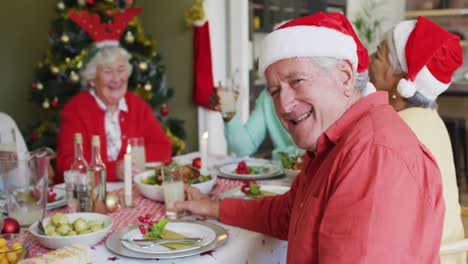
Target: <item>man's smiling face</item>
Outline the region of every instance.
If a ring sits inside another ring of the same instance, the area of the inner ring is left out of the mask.
[[[265,71],[268,92],[272,97],[277,115],[285,128],[290,133],[298,147],[311,151],[316,151],[318,138],[349,108],[352,103],[351,98],[354,86],[354,77],[351,64],[347,61],[342,60],[337,62],[337,66],[330,70],[325,70],[317,65],[311,58],[292,58],[280,60],[269,66]]]

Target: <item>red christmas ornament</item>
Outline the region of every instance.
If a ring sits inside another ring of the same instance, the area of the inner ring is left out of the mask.
[[[193,159],[192,164],[192,166],[198,169],[202,168],[201,167],[202,162],[200,157],[196,157],[198,158]]]
[[[2,234],[8,234],[15,233],[19,233],[20,229],[20,225],[18,222],[18,221],[13,218],[5,218],[4,221],[2,232]]]
[[[94,5],[95,4],[94,0],[88,0],[85,2],[89,5]]]
[[[58,106],[58,100],[59,99],[55,98],[54,99],[51,103],[51,107],[54,109],[56,109]]]
[[[34,141],[38,140],[41,136],[39,133],[35,132],[34,131],[31,135],[31,140]]]
[[[128,5],[132,5],[134,1],[132,0],[128,0]]]
[[[165,104],[163,104],[160,109],[160,112],[162,116],[167,116],[169,113],[169,107]]]
[[[37,83],[36,82],[32,82],[32,86],[33,88],[37,88]]]

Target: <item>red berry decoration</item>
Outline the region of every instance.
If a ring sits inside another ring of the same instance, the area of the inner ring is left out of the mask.
[[[235,171],[238,174],[249,174],[249,169],[245,161],[244,160],[240,161],[237,165],[237,167]]]
[[[56,109],[58,106],[58,100],[59,99],[55,98],[54,99],[51,103],[51,107],[54,109]]]
[[[144,223],[145,218],[143,216],[139,216],[138,219],[139,222]]]
[[[148,224],[149,222],[150,224],[149,220],[153,217],[152,216],[150,213],[148,213],[145,215],[145,219],[148,220]]]
[[[160,109],[160,112],[162,116],[167,116],[169,113],[169,107],[165,104],[163,104]]]
[[[196,157],[198,158],[193,159],[192,164],[192,166],[198,169],[200,169],[202,164],[201,158],[200,157]]]
[[[2,232],[0,233],[4,234],[19,233],[20,229],[20,225],[16,219],[12,218],[5,218],[4,220]]]

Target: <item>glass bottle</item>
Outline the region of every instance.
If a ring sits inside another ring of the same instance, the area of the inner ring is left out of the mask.
[[[106,204],[106,168],[104,164],[101,159],[100,150],[100,139],[98,135],[94,135],[92,138],[92,157],[88,169],[88,175],[91,185],[90,183],[91,196],[93,205],[92,207],[94,212],[103,213],[107,213]]]
[[[83,141],[81,133],[75,133],[74,136],[74,160],[71,165],[70,170],[77,171],[80,173],[82,173],[86,174],[88,169],[88,164],[85,159],[84,157],[83,150]]]

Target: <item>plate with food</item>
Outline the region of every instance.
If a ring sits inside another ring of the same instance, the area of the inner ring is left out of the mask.
[[[66,193],[64,189],[50,187],[47,191],[47,202],[46,206],[47,210],[49,210],[65,206],[66,204]],[[38,200],[39,195],[37,194],[38,190],[29,190],[17,194],[19,200]],[[3,198],[0,198],[0,212],[5,212],[6,210],[5,206],[6,202],[5,197],[1,197]]]
[[[188,184],[199,189],[201,192],[206,193],[210,192],[216,181],[216,175],[201,175],[199,169],[191,164],[189,165],[182,165],[172,162],[171,164],[165,163],[159,165],[154,168],[138,174],[134,177],[134,181],[142,195],[150,199],[163,202],[164,200],[164,195],[162,185],[162,173],[179,173],[183,175],[184,183]]]
[[[245,159],[239,159],[220,165],[216,167],[219,173],[219,177],[234,179],[262,179],[271,178],[284,175],[283,169],[280,165],[268,160],[262,159],[249,158]]]
[[[229,190],[220,195],[220,199],[230,198],[252,199],[271,196],[280,195],[286,193],[290,188],[290,187],[278,185],[260,185],[254,180],[244,180],[243,185]]]
[[[113,253],[127,257],[146,259],[163,259],[184,257],[201,254],[213,250],[226,242],[229,236],[226,230],[222,227],[216,224],[205,221],[185,220],[169,221],[164,227],[163,234],[165,229],[179,234],[184,237],[194,239],[201,242],[192,243],[192,245],[185,243],[164,243],[166,247],[158,248],[162,245],[147,246],[154,242],[146,241],[134,241],[140,238],[147,241],[148,237],[141,233],[141,225],[132,225],[118,230],[110,235],[107,239],[105,245]],[[170,246],[187,247],[183,248],[170,249]],[[164,238],[156,237],[153,241]],[[170,237],[166,239],[178,239]],[[136,245],[131,242],[140,243]],[[155,224],[160,224],[161,220]],[[141,247],[147,247],[145,250]]]
[[[146,229],[144,226],[140,225],[138,229],[133,229],[124,234],[121,239],[121,243],[127,248],[133,251],[145,253],[159,254],[178,253],[189,251],[198,248],[206,246],[212,242],[213,242],[216,237],[216,232],[207,226],[196,223],[182,222],[170,222],[164,218],[157,222],[150,223],[151,228]]]

